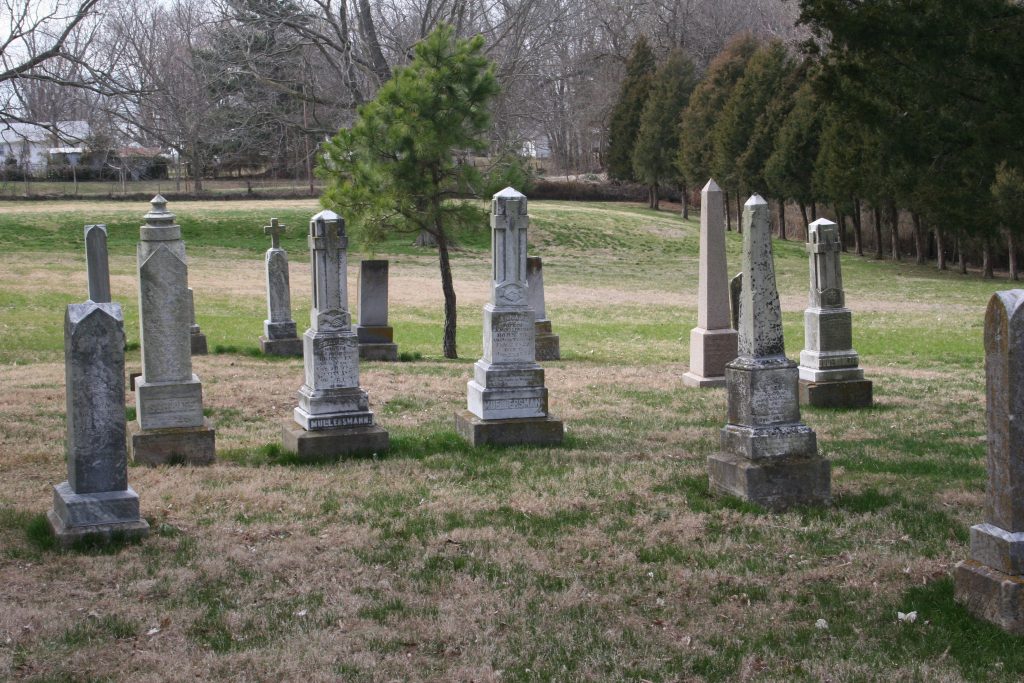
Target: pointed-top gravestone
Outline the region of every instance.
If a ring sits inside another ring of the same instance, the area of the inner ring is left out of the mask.
[[[139,287],[139,304],[142,374],[136,385],[136,420],[130,424],[130,452],[136,463],[154,465],[171,463],[210,464],[215,458],[215,432],[203,416],[202,389],[199,379],[191,370],[191,298],[187,284],[187,265],[180,227],[174,223],[175,216],[166,209],[166,201],[159,194],[151,202],[151,209],[145,216],[146,223],[141,227],[137,252]]]
[[[272,218],[269,225],[263,227],[264,234],[271,236],[272,244],[265,254],[265,268],[267,295],[268,318],[264,322],[264,334],[259,337],[260,349],[264,354],[282,356],[302,356],[302,341],[297,336],[297,326],[292,317],[290,298],[290,288],[289,265],[286,251],[280,247],[280,237],[287,229],[277,218]]]
[[[548,414],[548,396],[544,381],[544,371],[535,360],[535,316],[529,304],[526,264],[528,218],[526,197],[512,188],[507,188],[493,196],[491,216],[492,238],[492,264],[491,301],[484,306],[483,357],[474,364],[474,379],[467,384],[467,410],[456,412],[456,430],[473,445],[490,444],[501,445],[522,444],[549,445],[562,442],[564,432],[563,424]]]
[[[314,215],[309,226],[312,291],[310,326],[303,335],[304,382],[298,392],[299,405],[293,411],[293,419],[284,422],[282,435],[285,449],[309,460],[333,458],[348,454],[384,452],[389,446],[388,433],[374,422],[367,394],[360,388],[358,338],[351,326],[347,292],[347,239],[344,220],[332,211],[326,210]]]
[[[527,257],[527,270],[528,302],[535,315],[535,345],[537,361],[560,360],[560,343],[559,336],[553,333],[551,320],[547,318],[546,312],[542,258],[538,256]]]
[[[818,454],[815,432],[800,422],[797,366],[785,356],[781,314],[774,273],[768,204],[755,194],[745,205],[745,232],[743,238],[743,272],[738,335],[739,356],[725,367],[728,407],[728,422],[721,432],[721,451],[707,458],[711,488],[773,509],[781,509],[800,504],[828,502],[830,495],[830,466]]]
[[[800,397],[802,403],[825,407],[870,407],[872,403],[872,383],[864,379],[857,354],[852,347],[852,312],[846,307],[841,270],[841,242],[836,224],[826,219],[818,219],[809,225],[807,250],[809,258],[809,306],[805,312],[805,348],[800,355]]]
[[[1024,497],[1021,493],[1024,489],[1024,304],[1024,290],[999,291],[991,297],[986,314],[984,335],[986,386],[986,412],[988,441],[985,521],[970,529],[970,559],[960,562],[955,568],[955,597],[973,614],[1015,634],[1024,635]]]
[[[690,337],[690,369],[683,377],[684,384],[697,387],[716,387],[725,385],[724,366],[737,356],[737,334],[730,324],[730,296],[725,255],[725,217],[724,194],[713,179],[708,181],[702,192],[698,292],[698,326],[692,329]]]
[[[111,296],[106,225],[100,224],[84,226],[84,234],[86,250],[88,290],[89,300],[98,303],[106,303],[111,302]]]

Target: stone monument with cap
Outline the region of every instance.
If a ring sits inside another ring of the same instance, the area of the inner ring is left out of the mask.
[[[389,289],[389,260],[361,260],[357,288],[357,310],[359,322],[354,328],[359,340],[359,357],[365,360],[398,361],[398,347],[394,340],[394,332],[388,321]]]
[[[287,253],[280,245],[280,236],[286,232],[286,226],[276,218],[271,218],[270,224],[263,228],[265,234],[271,237],[272,244],[265,254],[265,265],[268,317],[264,322],[264,333],[259,338],[260,351],[266,355],[285,356],[301,356],[303,352],[302,341],[297,335],[297,326],[291,315],[289,265]]]

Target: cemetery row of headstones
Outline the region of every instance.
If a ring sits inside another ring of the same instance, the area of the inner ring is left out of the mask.
[[[785,356],[781,311],[775,278],[767,203],[756,194],[746,202],[741,275],[727,286],[722,193],[712,180],[704,189],[700,241],[698,324],[691,335],[691,367],[683,381],[690,386],[726,386],[728,413],[719,451],[707,458],[710,487],[775,510],[830,501],[830,463],[819,455],[815,432],[800,421],[800,396],[815,405],[870,406],[872,394],[851,344],[850,311],[845,308],[835,224],[819,219],[809,230],[810,305],[805,314],[806,345],[799,366]],[[111,301],[104,226],[86,226],[89,301],[68,306],[64,324],[67,403],[67,481],[55,486],[50,524],[63,545],[88,536],[145,536],[149,531],[136,494],[127,484],[127,457],[144,464],[208,464],[214,460],[215,432],[203,415],[201,382],[192,371],[191,355],[197,331],[180,228],[158,195],[140,231],[138,250],[139,306],[142,373],[136,388],[136,420],[127,426],[124,408],[124,333],[121,307]],[[307,458],[386,450],[389,434],[374,422],[367,394],[359,385],[360,339],[387,346],[393,344],[386,313],[387,262],[370,262],[374,285],[360,284],[360,310],[374,311],[353,328],[347,306],[347,240],[343,218],[324,210],[311,219],[309,237],[312,283],[310,323],[301,340],[305,376],[292,417],[283,423],[284,448]],[[559,444],[563,439],[564,425],[549,413],[543,368],[538,364],[537,335],[553,335],[545,315],[539,262],[527,260],[528,200],[510,187],[493,196],[491,216],[493,266],[489,301],[484,307],[483,353],[467,386],[467,409],[455,413],[456,430],[472,444]],[[1014,632],[1024,633],[1024,503],[1017,493],[1024,484],[1024,435],[1019,417],[1024,409],[1024,289],[996,294],[988,308],[985,337],[988,392],[989,480],[986,522],[971,528],[971,558],[956,568],[956,596],[974,613]],[[299,343],[290,310],[287,259],[277,240],[284,227],[275,220],[265,229],[274,241],[266,256],[268,308],[261,345],[268,354]],[[557,358],[557,336],[544,347]],[[734,328],[728,326],[732,293]]]

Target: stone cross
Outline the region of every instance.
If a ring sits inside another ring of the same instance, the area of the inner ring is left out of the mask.
[[[528,308],[526,269],[527,247],[527,228],[528,222],[526,197],[509,186],[494,196],[492,202],[491,224],[492,230],[492,303],[497,307]]]
[[[840,256],[841,250],[838,229],[835,223],[826,219],[818,219],[809,226],[807,250],[810,262],[810,295],[809,306],[813,308],[841,308],[845,305],[842,281]]]
[[[748,227],[743,236],[743,255],[742,259],[743,275],[740,302],[738,337],[738,355],[743,358],[764,359],[784,359],[784,344],[781,311],[774,271],[768,202],[755,193],[745,204],[746,222]]]
[[[275,355],[288,355],[296,353],[299,349],[296,324],[292,319],[290,296],[290,287],[289,266],[287,254],[280,246],[278,237],[286,231],[286,226],[279,223],[278,218],[272,218],[270,224],[264,227],[264,233],[272,237],[272,245],[265,254],[265,274],[266,278],[268,318],[264,322],[264,335],[261,341],[261,347],[265,353],[271,353]],[[274,344],[278,340],[294,340],[290,343]]]
[[[264,234],[271,236],[272,242],[271,249],[280,249],[279,237],[286,232],[286,227],[284,224],[280,224],[278,218],[271,218],[270,225],[264,227]]]
[[[347,301],[347,239],[344,220],[333,211],[325,210],[315,215],[311,220],[308,240],[311,260],[312,293],[311,328],[315,331],[339,331],[349,329],[351,324]]]
[[[106,303],[111,302],[111,295],[107,241],[107,225],[99,224],[84,226],[84,233],[86,252],[89,300],[98,303]]]
[[[988,440],[987,466],[988,474],[984,522],[970,529],[970,559],[958,564],[954,573],[956,599],[965,604],[970,612],[1016,634],[1024,634],[1024,496],[1020,495],[1024,487],[1024,304],[1024,289],[997,292],[991,297],[986,314],[984,337],[986,384],[986,412]]]

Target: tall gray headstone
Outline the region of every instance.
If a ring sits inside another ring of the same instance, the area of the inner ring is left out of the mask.
[[[1024,495],[1020,495],[1024,487],[1024,304],[1024,290],[1019,289],[994,293],[987,307],[984,336],[986,383],[986,410],[988,442],[985,522],[970,528],[970,559],[958,563],[954,573],[956,598],[973,614],[1015,634],[1024,634]]]
[[[472,444],[554,444],[562,442],[564,431],[563,424],[548,414],[548,393],[544,383],[544,370],[535,361],[535,314],[530,307],[526,274],[528,214],[526,197],[510,187],[494,195],[491,214],[492,256],[491,301],[484,306],[483,337],[483,357],[474,364],[474,377],[467,385],[467,410],[456,413],[456,428]]]
[[[86,250],[88,288],[89,300],[98,303],[111,303],[111,296],[106,225],[101,224],[85,225],[84,235]]]
[[[807,249],[809,260],[809,306],[805,312],[805,347],[800,356],[800,397],[802,403],[826,407],[869,407],[872,403],[872,383],[864,378],[857,354],[852,347],[852,312],[846,307],[841,270],[841,244],[837,224],[826,219],[818,219],[809,225]]]
[[[311,259],[312,297],[310,324],[303,337],[305,380],[298,392],[299,405],[293,411],[294,420],[285,422],[283,429],[284,447],[305,459],[329,458],[347,454],[385,451],[389,444],[387,432],[375,424],[366,392],[360,388],[358,338],[352,329],[347,296],[347,237],[343,219],[331,210],[324,210],[310,220],[308,239]]]
[[[130,452],[135,462],[152,465],[169,463],[210,464],[215,458],[215,432],[203,416],[202,387],[198,377],[192,372],[191,343],[192,300],[187,283],[187,266],[180,226],[174,223],[175,216],[167,210],[165,199],[158,195],[151,201],[152,209],[145,216],[146,223],[140,228],[140,241],[137,248],[142,375],[136,385],[136,420],[131,425]]]
[[[357,310],[359,323],[354,327],[359,340],[359,350],[360,358],[365,360],[398,361],[398,348],[393,339],[394,333],[388,318],[389,280],[389,260],[362,260],[360,264],[357,295]]]
[[[528,302],[535,315],[535,357],[537,361],[560,360],[560,341],[559,336],[553,333],[551,321],[546,314],[542,257],[537,256],[527,257],[526,273],[528,297]]]
[[[730,293],[727,272],[725,246],[725,213],[724,194],[712,178],[702,190],[698,293],[698,324],[690,333],[690,368],[683,376],[684,385],[698,387],[720,387],[725,385],[724,367],[737,355],[737,333],[730,324]]]
[[[273,217],[268,225],[263,228],[265,234],[270,236],[272,241],[271,247],[265,252],[265,268],[267,295],[268,318],[264,322],[264,333],[259,339],[261,352],[268,355],[287,356],[302,356],[302,341],[297,335],[297,326],[292,317],[290,295],[289,263],[287,253],[280,245],[280,237],[286,230],[286,226]]]
[[[188,288],[188,294],[190,317],[190,349],[191,355],[206,355],[208,352],[208,348],[206,336],[202,332],[196,320],[195,313],[194,292],[192,288]]]
[[[739,310],[738,357],[725,366],[728,412],[727,425],[721,430],[721,451],[707,458],[711,488],[776,510],[799,504],[827,502],[830,498],[830,465],[818,455],[815,432],[800,422],[797,365],[785,356],[782,320],[774,270],[768,204],[755,194],[745,204],[743,247],[743,276]]]
[[[140,514],[139,497],[127,484],[127,468],[124,363],[124,333],[121,307],[118,303],[88,301],[67,306],[65,319],[66,441],[67,480],[54,487],[53,509],[48,512],[49,523],[58,541],[66,546],[84,538],[143,537],[150,528]]]

